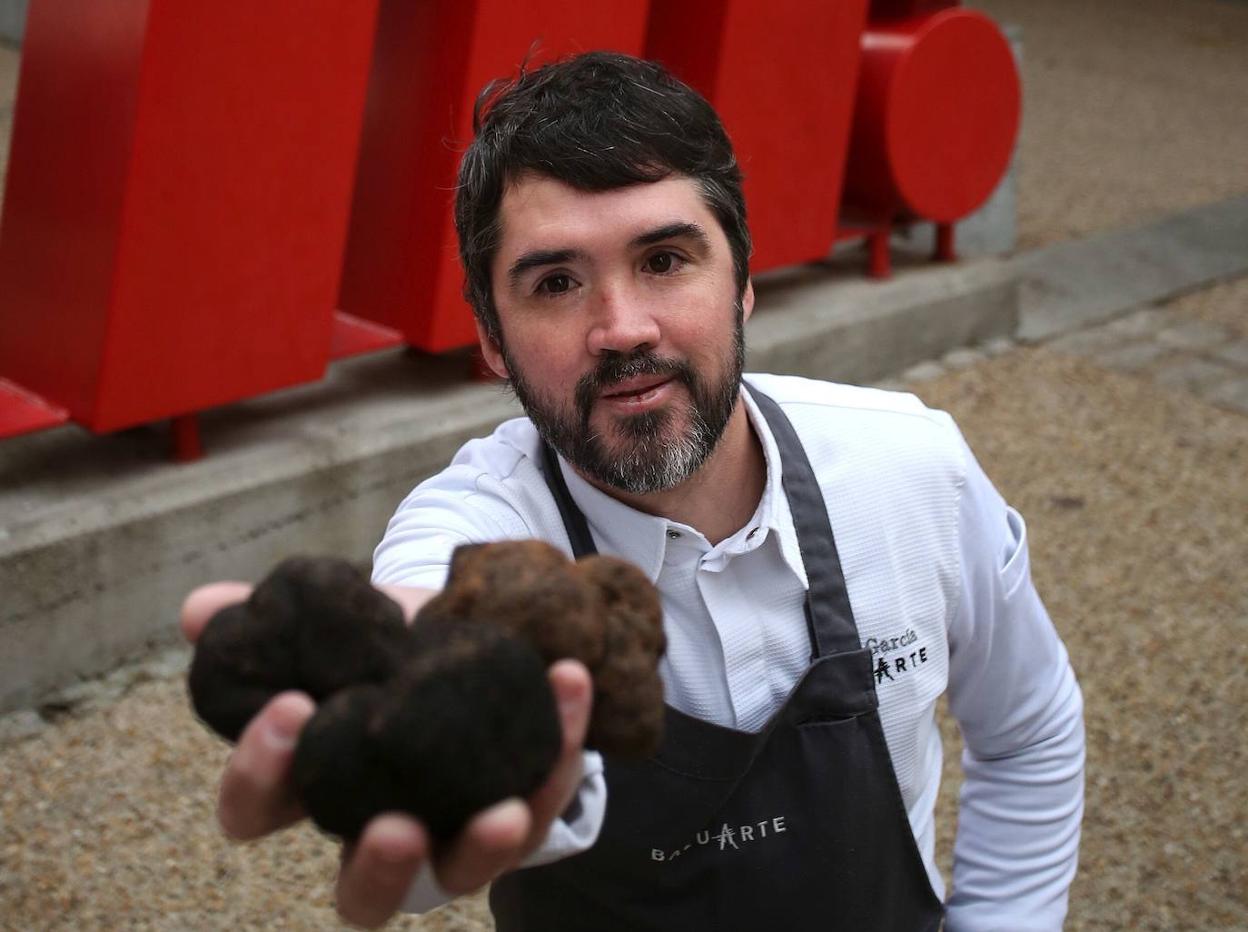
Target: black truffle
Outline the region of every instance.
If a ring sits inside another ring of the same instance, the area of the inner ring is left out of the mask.
[[[247,724],[271,698],[285,690],[302,690],[319,702],[349,685],[384,682],[394,675],[402,661],[409,636],[400,607],[371,586],[367,578],[346,561],[329,558],[294,557],[282,562],[259,584],[245,603],[224,609],[213,617],[197,642],[189,674],[189,688],[194,709],[205,722],[226,739],[236,742]]]
[[[415,630],[409,658],[396,677],[382,686],[366,685],[341,691],[320,707],[301,733],[292,769],[296,792],[314,821],[327,832],[354,839],[372,816],[384,811],[405,811],[419,815],[437,840],[450,839],[472,814],[508,796],[526,797],[540,786],[555,762],[561,743],[560,724],[541,656],[524,640],[488,625],[436,626]]]

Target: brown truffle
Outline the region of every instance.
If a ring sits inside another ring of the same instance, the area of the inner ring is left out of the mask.
[[[600,618],[605,608],[597,588],[586,584],[572,562],[555,547],[535,539],[460,546],[454,551],[445,589],[421,608],[417,622],[476,620],[498,624],[527,638],[549,662],[570,656],[592,668],[602,661],[605,644],[605,628]]]
[[[473,618],[503,626],[528,638],[549,663],[568,656],[586,664],[594,680],[594,700],[587,744],[609,755],[639,759],[656,753],[663,733],[663,689],[656,666],[666,646],[659,595],[647,577],[634,565],[614,557],[592,556],[573,563],[556,548],[537,539],[462,546],[453,555],[446,589],[421,610],[418,623]]]

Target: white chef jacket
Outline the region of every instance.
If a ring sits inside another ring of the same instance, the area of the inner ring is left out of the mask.
[[[945,886],[934,861],[934,808],[941,776],[942,748],[933,708],[945,690],[966,744],[948,930],[1059,930],[1076,866],[1082,808],[1084,745],[1081,696],[1066,653],[1030,580],[1025,524],[994,490],[947,414],[929,409],[911,395],[789,377],[748,375],[750,382],[776,400],[794,425],[823,491],[862,643],[872,650],[883,730],[912,829],[934,890],[943,900]],[[779,450],[747,387],[743,394],[751,425],[762,443],[768,472],[764,492],[751,521],[714,547],[694,528],[634,510],[588,484],[560,461],[571,495],[584,513],[600,552],[631,560],[655,582],[662,599],[669,648],[660,664],[667,702],[686,714],[738,729],[757,732],[785,699],[809,663],[810,645],[803,604],[807,580],[780,475]],[[399,507],[375,553],[373,582],[441,589],[456,545],[503,539],[542,538],[572,553],[560,516],[540,471],[539,439],[531,423],[522,417],[463,447],[447,469],[418,486]],[[532,863],[543,863],[584,850],[594,842],[605,811],[606,793],[600,756],[586,751],[586,775],[572,819],[558,821]],[[414,889],[406,907],[419,912],[447,899],[426,877]]]

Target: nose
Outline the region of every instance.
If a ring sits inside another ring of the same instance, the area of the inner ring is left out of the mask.
[[[659,344],[661,337],[660,327],[650,302],[627,287],[608,284],[601,288],[594,303],[593,318],[587,337],[587,347],[591,355],[598,356],[608,352],[630,353],[642,349],[653,349]]]

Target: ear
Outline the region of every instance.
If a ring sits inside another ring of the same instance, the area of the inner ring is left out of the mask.
[[[505,365],[501,351],[496,341],[489,336],[479,320],[475,324],[483,361],[498,378],[505,380],[509,378],[509,374]]]
[[[753,310],[755,301],[754,288],[753,290],[752,278],[750,278],[742,295],[741,300],[743,311],[743,321],[749,319]]]

